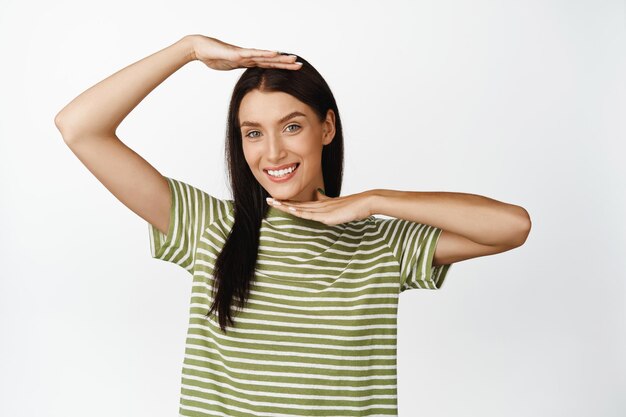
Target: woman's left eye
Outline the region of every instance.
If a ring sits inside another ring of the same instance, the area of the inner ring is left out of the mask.
[[[296,124],[292,124],[286,127],[288,128],[293,127],[297,127],[299,130],[300,126]],[[295,130],[291,130],[292,132],[297,130],[297,129]]]

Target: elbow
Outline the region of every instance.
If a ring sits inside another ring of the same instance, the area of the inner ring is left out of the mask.
[[[55,126],[56,126],[58,130],[62,132],[62,131],[66,129],[63,127],[67,126],[67,122],[66,121],[67,117],[64,113],[62,109],[59,113],[57,113],[54,119]]]
[[[63,120],[63,118],[62,113],[58,113],[55,117],[54,119],[54,123],[56,127],[62,135],[64,139],[65,141],[66,139],[67,129],[66,124]]]
[[[523,207],[519,207],[520,213],[518,217],[518,223],[516,235],[514,241],[516,247],[522,246],[526,241],[530,233],[532,226],[532,222],[529,213]]]
[[[55,116],[54,121],[55,125],[59,131],[60,129],[61,131],[61,113],[59,113]]]
[[[63,139],[65,143],[69,143],[74,139],[72,139],[74,135],[71,133],[72,131],[69,123],[66,118],[62,115],[62,111],[55,116],[54,121],[55,125],[61,134]]]

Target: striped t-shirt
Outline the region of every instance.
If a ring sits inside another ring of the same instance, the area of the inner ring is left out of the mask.
[[[167,236],[149,224],[152,257],[177,264],[193,275],[189,322],[183,366],[179,414],[183,416],[268,416],[397,416],[396,353],[397,310],[399,293],[408,289],[440,289],[450,265],[433,266],[432,262],[437,242],[442,230],[432,226],[394,218],[368,218],[332,226],[292,215],[271,206],[262,222],[255,278],[251,285],[250,295],[244,310],[233,307],[234,326],[228,326],[226,336],[221,330],[214,312],[209,320],[205,316],[212,303],[211,294],[214,262],[234,222],[233,201],[216,198],[184,182],[166,177],[173,195]]]

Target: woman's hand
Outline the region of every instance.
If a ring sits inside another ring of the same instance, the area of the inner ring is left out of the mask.
[[[217,70],[229,70],[240,68],[255,67],[289,69],[296,70],[301,68],[302,64],[295,64],[296,56],[292,55],[282,55],[277,51],[264,50],[251,48],[244,48],[223,42],[217,39],[201,35],[191,35],[191,37],[195,59],[201,61],[210,68]]]
[[[267,201],[271,206],[299,217],[316,221],[329,225],[334,225],[363,219],[372,215],[372,200],[375,195],[371,192],[366,192],[340,197],[332,198],[324,195],[318,189],[317,193],[318,197],[318,201],[300,202],[288,200],[276,200],[269,198]]]

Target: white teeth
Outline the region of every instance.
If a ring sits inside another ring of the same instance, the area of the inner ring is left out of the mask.
[[[277,177],[281,177],[286,175],[294,171],[297,165],[295,165],[292,167],[287,169],[276,171],[270,170],[266,171],[271,175]]]

